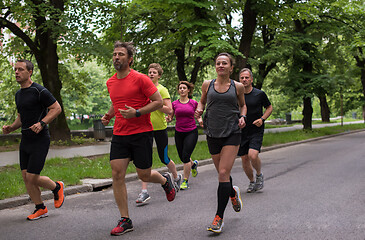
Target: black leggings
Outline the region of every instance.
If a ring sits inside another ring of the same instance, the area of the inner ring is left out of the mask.
[[[190,159],[196,145],[198,138],[198,131],[196,127],[195,129],[189,132],[179,132],[175,130],[175,143],[180,159],[183,163],[189,163]]]
[[[153,131],[153,135],[156,143],[158,154],[161,161],[163,163],[166,165],[170,163],[171,160],[170,159],[168,156],[168,136],[167,129],[163,129],[165,130],[159,130]]]

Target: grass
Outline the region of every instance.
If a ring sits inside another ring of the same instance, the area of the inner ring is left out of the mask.
[[[269,146],[291,142],[309,139],[318,137],[322,136],[331,135],[352,130],[361,129],[365,128],[365,124],[349,124],[351,125],[337,126],[320,128],[314,129],[310,131],[302,130],[298,130],[286,132],[276,133],[265,133],[263,141],[263,146]]]
[[[80,184],[82,179],[87,178],[111,178],[111,170],[109,162],[109,154],[101,157],[92,158],[76,157],[71,159],[55,158],[47,160],[44,170],[42,171],[42,175],[48,176],[54,180],[61,180],[68,186]],[[297,141],[354,130],[365,128],[365,124],[352,124],[348,125],[322,128],[309,131],[298,130],[289,132],[275,133],[266,133],[264,136],[263,146],[270,146],[284,143]],[[26,190],[22,179],[18,165],[13,165],[0,168],[0,199],[4,199],[25,194]],[[201,160],[210,158],[206,142],[198,142],[192,156],[193,159]],[[171,145],[169,148],[169,156],[177,164],[181,164],[175,146]],[[163,167],[165,165],[160,162],[156,149],[154,149],[153,158],[153,168]],[[135,172],[135,168],[133,164],[130,164],[127,170],[127,173],[131,173]]]

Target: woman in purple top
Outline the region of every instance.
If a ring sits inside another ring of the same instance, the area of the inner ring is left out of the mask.
[[[177,88],[180,98],[172,103],[173,112],[172,115],[167,116],[166,119],[170,123],[174,115],[176,116],[175,135],[175,143],[180,159],[184,164],[184,178],[183,182],[180,187],[181,191],[189,188],[188,181],[191,170],[193,177],[196,177],[198,173],[197,169],[198,165],[198,160],[192,161],[191,155],[196,145],[198,137],[198,132],[194,116],[194,114],[198,104],[195,100],[190,99],[194,86],[194,85],[186,81],[180,81]],[[202,124],[202,119],[199,117],[198,121],[201,126]]]

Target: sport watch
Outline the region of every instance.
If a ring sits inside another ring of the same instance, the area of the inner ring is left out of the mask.
[[[135,113],[136,117],[140,117],[141,115],[140,111],[139,110],[138,108],[136,111],[136,115]]]
[[[47,124],[43,121],[41,119],[40,123],[43,129],[46,125],[47,127]]]

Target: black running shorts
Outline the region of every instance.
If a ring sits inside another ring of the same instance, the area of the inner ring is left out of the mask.
[[[40,174],[44,166],[47,154],[49,149],[50,143],[50,139],[49,134],[45,134],[36,136],[28,137],[23,135],[21,141],[19,149],[20,163],[20,167],[22,171],[26,169],[28,173],[36,174]]]
[[[135,164],[136,168],[143,169],[147,169],[152,167],[152,157],[153,135],[152,130],[151,132],[147,132],[130,135],[123,136],[117,135],[113,135],[111,145],[110,157],[110,161],[117,159],[124,159],[129,158]]]
[[[220,153],[223,147],[229,145],[237,146],[240,145],[241,138],[241,134],[239,133],[235,133],[237,134],[231,134],[230,136],[222,138],[214,138],[207,136],[207,142],[209,151],[211,155],[215,155]]]
[[[240,156],[247,155],[249,150],[250,149],[254,149],[260,152],[261,150],[264,132],[263,130],[255,131],[250,130],[248,131],[243,130],[242,133],[241,140],[241,144],[238,152],[238,156]]]

